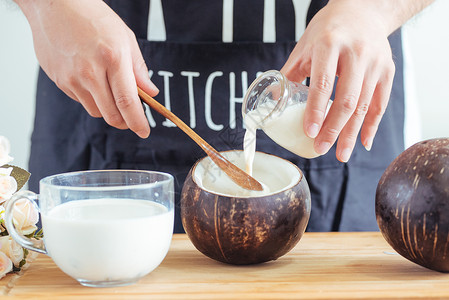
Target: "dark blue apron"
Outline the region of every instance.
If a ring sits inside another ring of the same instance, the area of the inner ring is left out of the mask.
[[[111,0],[107,2],[123,19],[136,34],[144,57],[150,70],[152,81],[162,90],[156,99],[167,107],[193,128],[201,136],[218,150],[242,149],[244,130],[242,126],[241,103],[245,90],[260,72],[270,69],[280,69],[295,45],[295,17],[292,1],[276,1],[275,14],[276,18],[276,42],[263,43],[264,0],[234,1],[232,42],[223,42],[223,2],[206,0],[185,1],[181,0],[162,0],[162,7],[165,30],[164,41],[147,41],[150,0],[131,1]],[[65,96],[41,70],[39,74],[35,123],[32,139],[30,162],[30,189],[38,191],[38,180],[48,175],[70,171],[92,169],[140,169],[157,170],[173,174],[176,179],[176,207],[175,232],[183,232],[179,214],[179,196],[186,175],[195,161],[205,155],[200,148],[181,131],[163,117],[150,110],[146,111],[152,130],[149,139],[141,139],[128,130],[124,131],[110,127],[101,119],[91,118],[78,103]],[[401,41],[399,30],[390,39],[395,58],[397,72],[389,106],[382,121],[372,149],[369,153],[358,143],[349,163],[345,164],[338,162],[335,157],[335,146],[325,156],[310,160],[303,159],[278,146],[260,131],[257,137],[257,150],[278,155],[294,162],[303,170],[309,183],[312,195],[312,211],[308,231],[359,230],[378,230],[374,214],[374,198],[376,185],[384,169],[403,149],[403,92]],[[316,11],[323,5],[320,1],[312,1],[309,12]]]

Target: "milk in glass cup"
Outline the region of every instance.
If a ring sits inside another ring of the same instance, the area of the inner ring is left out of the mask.
[[[167,254],[172,239],[174,216],[174,192],[173,177],[169,174],[150,171],[122,170],[104,170],[67,173],[46,177],[40,181],[40,194],[36,195],[30,191],[18,192],[9,201],[6,211],[6,225],[9,233],[19,244],[28,249],[49,255],[62,271],[86,286],[99,287],[121,286],[134,283],[157,267]],[[44,237],[43,242],[30,239],[20,234],[14,227],[12,217],[12,210],[15,202],[24,198],[29,200],[37,207],[38,199]]]

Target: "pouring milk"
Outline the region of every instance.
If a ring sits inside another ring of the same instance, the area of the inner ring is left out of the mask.
[[[306,102],[293,105],[287,109],[280,113],[273,113],[265,119],[265,113],[269,108],[274,106],[276,103],[264,103],[256,109],[250,112],[245,116],[244,121],[246,128],[244,139],[244,150],[246,166],[246,172],[252,176],[252,164],[254,159],[254,155],[256,147],[256,130],[261,129],[274,141],[288,150],[304,158],[313,158],[320,155],[313,148],[314,139],[307,136],[303,129],[303,121]]]
[[[256,133],[257,129],[262,129],[272,140],[286,149],[304,158],[314,158],[320,155],[314,149],[314,139],[307,136],[304,131],[303,124],[304,115],[307,101],[308,88],[303,85],[289,81],[279,71],[267,71],[255,80],[246,93],[243,104],[243,108],[244,122],[246,129],[244,140],[244,151],[246,172],[252,176],[252,168],[256,146]],[[327,112],[331,105],[332,101],[329,101]]]

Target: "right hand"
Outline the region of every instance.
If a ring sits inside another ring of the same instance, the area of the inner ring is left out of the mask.
[[[281,71],[292,81],[302,82],[306,77],[310,77],[310,86],[303,125],[308,136],[315,139],[314,145],[315,151],[321,155],[326,153],[337,140],[336,157],[342,162],[348,162],[360,131],[360,140],[367,150],[371,149],[374,137],[389,101],[395,69],[388,37],[396,27],[397,18],[393,18],[389,12],[383,9],[389,5],[380,5],[379,0],[340,0],[330,2],[313,17]],[[332,93],[336,76],[338,77],[333,104],[326,115],[328,103]],[[389,4],[391,0],[383,0]]]
[[[31,1],[18,1],[30,24],[32,30],[35,50],[37,58],[42,68],[50,78],[63,91],[71,98],[81,103],[89,114],[94,117],[103,117],[108,124],[120,129],[130,129],[143,139],[149,136],[150,128],[137,93],[137,85],[153,97],[160,91],[150,80],[147,68],[137,43],[135,35],[126,25],[116,13],[100,0],[52,1],[47,0]]]

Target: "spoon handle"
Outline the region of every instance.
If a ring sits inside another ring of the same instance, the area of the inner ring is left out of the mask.
[[[138,87],[138,94],[143,101],[153,109],[172,122],[184,132],[200,146],[212,160],[216,164],[236,183],[243,188],[250,190],[256,190],[260,191],[264,189],[261,184],[255,179],[233,164],[224,157],[211,146],[194,131],[173,113]]]

